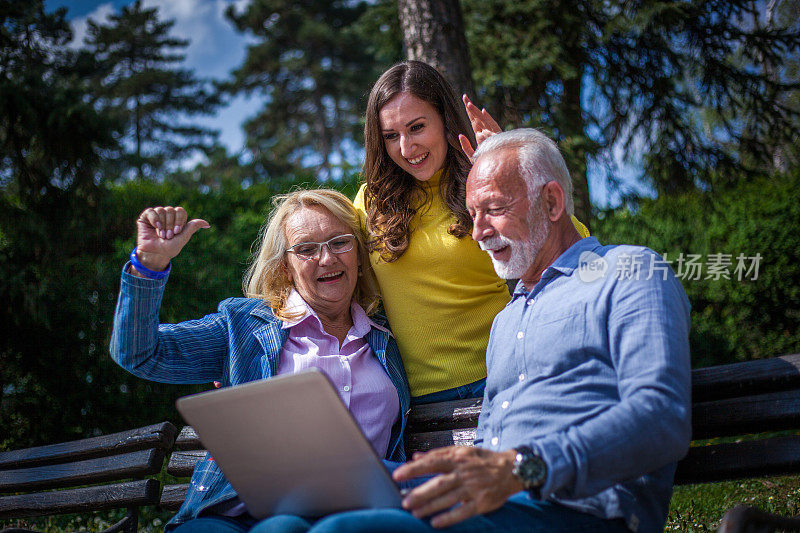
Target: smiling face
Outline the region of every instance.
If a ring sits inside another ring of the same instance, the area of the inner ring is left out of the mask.
[[[531,266],[546,240],[550,229],[550,221],[541,206],[539,193],[531,200],[525,181],[519,174],[515,150],[508,149],[486,155],[477,160],[468,177],[466,188],[466,204],[473,221],[473,238],[490,256],[497,274],[504,279],[520,278]]]
[[[439,170],[443,168],[448,148],[443,121],[437,110],[429,103],[407,92],[401,92],[388,101],[380,110],[379,117],[381,132],[388,155],[399,167],[420,181],[427,181]]]
[[[348,312],[358,278],[359,259],[357,244],[352,250],[338,254],[332,254],[327,246],[322,246],[317,259],[303,260],[292,253],[285,254],[285,260],[287,276],[294,287],[312,309],[322,317],[336,317]],[[325,242],[336,236],[351,233],[352,229],[334,216],[324,207],[315,205],[301,208],[287,218],[284,228],[288,248],[303,242]]]

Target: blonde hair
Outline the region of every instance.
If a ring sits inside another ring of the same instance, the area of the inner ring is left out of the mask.
[[[270,307],[277,318],[284,320],[290,320],[299,316],[288,311],[286,307],[287,300],[293,288],[287,275],[285,259],[288,243],[285,232],[286,221],[295,213],[301,209],[316,206],[323,207],[334,217],[346,225],[357,240],[357,251],[361,266],[361,273],[358,277],[353,298],[369,315],[376,311],[379,301],[379,293],[377,280],[371,268],[367,249],[357,213],[351,201],[338,191],[326,189],[296,191],[273,198],[274,208],[259,233],[260,243],[257,251],[244,276],[243,289],[245,296],[264,300]]]

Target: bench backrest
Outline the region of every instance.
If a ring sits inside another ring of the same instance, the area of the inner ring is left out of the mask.
[[[0,453],[0,518],[17,518],[104,509],[127,508],[157,504],[160,496],[159,480],[143,478],[160,472],[166,455],[173,445],[178,430],[169,421],[137,429],[75,441]],[[79,485],[91,485],[74,488]]]
[[[800,435],[769,436],[763,434],[785,430],[800,430],[800,354],[697,369],[692,372],[692,412],[693,444],[687,456],[679,463],[675,478],[676,485],[800,472]],[[406,454],[449,445],[472,445],[481,406],[481,399],[467,399],[416,406],[410,413],[405,438]],[[180,477],[191,475],[194,464],[206,454],[194,430],[187,425],[176,439],[176,450],[170,457],[168,473]],[[172,485],[165,488],[161,506],[173,509],[179,508],[188,485]],[[710,438],[744,436],[736,442],[720,444],[707,443]]]

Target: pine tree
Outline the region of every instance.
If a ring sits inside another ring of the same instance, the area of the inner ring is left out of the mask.
[[[12,194],[26,205],[34,206],[49,197],[79,191],[90,195],[96,184],[93,165],[98,161],[98,148],[108,148],[114,145],[111,135],[112,125],[82,100],[85,78],[96,66],[89,56],[72,52],[66,45],[72,37],[71,29],[65,19],[65,9],[45,14],[43,0],[3,0],[0,4],[0,184],[5,194]]]
[[[226,87],[228,92],[264,95],[265,103],[260,112],[245,123],[247,149],[260,175],[273,178],[291,174],[311,174],[324,178],[335,175],[334,166],[346,164],[362,143],[362,116],[365,103],[364,96],[385,65],[375,62],[368,39],[358,22],[366,9],[366,4],[340,0],[305,0],[298,2],[283,0],[255,0],[239,14],[231,7],[226,13],[240,31],[251,35],[259,42],[250,46],[246,58]]]
[[[185,58],[184,51],[189,42],[169,35],[174,22],[159,20],[157,8],[145,9],[138,0],[111,17],[107,24],[89,21],[85,45],[104,67],[95,80],[93,92],[99,106],[126,123],[123,143],[125,150],[119,163],[122,175],[126,177],[132,173],[138,178],[156,178],[168,163],[174,163],[198,150],[206,151],[212,148],[218,132],[207,128],[181,121],[182,117],[213,113],[219,104],[219,96],[210,88],[208,83],[195,77],[193,72],[179,66]]]
[[[800,88],[790,89],[771,95],[779,105],[784,106],[794,114],[794,132],[775,135],[768,131],[769,124],[764,122],[758,109],[744,109],[737,112],[726,109],[709,109],[703,114],[704,128],[710,135],[715,135],[716,142],[730,150],[740,152],[748,164],[769,172],[774,171],[784,174],[800,163],[800,115]],[[800,29],[800,5],[794,0],[770,0],[766,2],[751,0],[751,10],[739,23],[749,31],[756,33],[778,30],[797,33]],[[776,56],[757,50],[748,56],[741,53],[734,54],[731,61],[743,68],[758,72],[775,84],[800,81],[800,50]],[[746,134],[739,138],[730,138],[720,126],[726,122],[736,122]],[[750,136],[765,140],[763,152],[754,154],[750,152]]]
[[[796,138],[797,111],[784,103],[787,92],[797,88],[797,79],[775,78],[753,66],[765,60],[781,66],[784,58],[800,51],[800,35],[796,28],[756,27],[746,24],[762,3],[745,0],[666,1],[548,0],[464,0],[465,19],[478,91],[477,99],[495,113],[504,127],[529,125],[546,129],[564,148],[576,181],[576,208],[583,217],[588,214],[588,190],[584,174],[589,158],[610,162],[612,148],[643,155],[643,173],[659,192],[682,191],[696,186],[723,186],[718,177],[742,176],[742,171],[757,171],[769,157],[771,144]],[[710,135],[700,115],[710,111],[730,119],[718,122]],[[742,116],[758,117],[749,128],[742,128]]]

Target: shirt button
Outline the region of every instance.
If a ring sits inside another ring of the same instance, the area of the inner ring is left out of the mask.
[[[528,300],[526,304],[526,305],[530,306],[533,305],[534,301],[535,300]]]
[[[343,388],[343,389],[345,392],[349,392],[351,388],[349,385],[345,385]]]
[[[510,404],[510,402],[508,401],[504,401],[501,405],[502,409],[507,409]]]
[[[498,437],[494,437],[491,440],[491,444],[496,447],[499,441]]]
[[[525,374],[520,374],[518,378],[520,382],[521,382],[525,380]]]
[[[517,339],[522,339],[524,336],[524,332],[520,331],[517,334]]]

